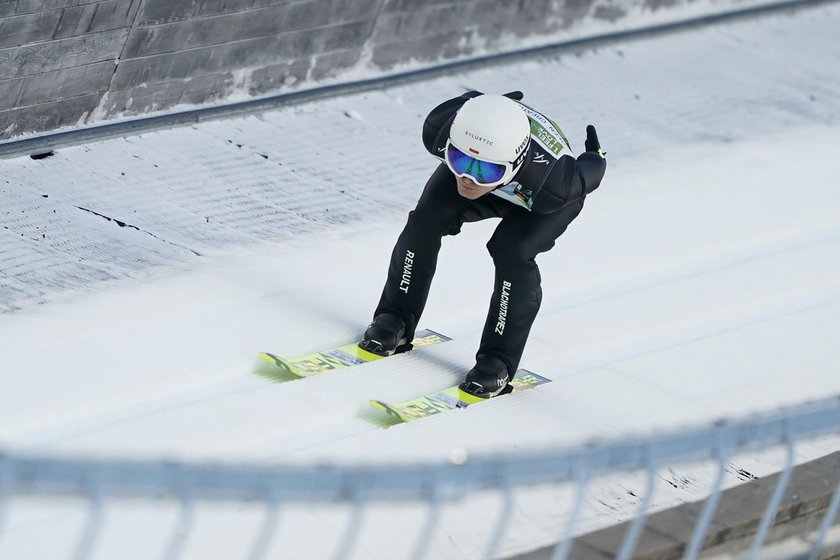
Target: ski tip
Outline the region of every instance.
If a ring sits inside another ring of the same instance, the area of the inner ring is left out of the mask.
[[[296,377],[302,377],[289,362],[283,358],[271,353],[265,352],[260,352],[259,357],[289,375]]]
[[[374,400],[370,400],[369,403],[370,406],[376,409],[386,413],[392,420],[396,420],[400,422],[407,422],[408,420],[405,416],[396,409],[390,405],[382,401]]]

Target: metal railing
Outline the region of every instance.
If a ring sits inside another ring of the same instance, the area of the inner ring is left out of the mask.
[[[568,559],[590,481],[606,474],[641,470],[646,473],[645,493],[623,539],[617,559],[631,559],[644,526],[656,482],[656,472],[661,466],[712,459],[718,471],[682,558],[696,559],[717,508],[728,460],[735,454],[782,444],[787,457],[746,557],[751,560],[759,557],[793,470],[797,441],[840,431],[840,397],[834,397],[743,419],[723,421],[710,425],[652,437],[640,437],[521,455],[468,456],[465,450],[455,454],[449,463],[370,467],[312,466],[260,466],[79,459],[36,457],[9,453],[0,455],[0,559],[3,551],[3,520],[17,497],[80,497],[88,501],[88,516],[71,557],[78,560],[89,558],[101,534],[106,500],[161,499],[180,502],[180,512],[162,557],[168,560],[180,558],[191,533],[198,502],[257,502],[265,505],[264,519],[246,557],[252,560],[265,558],[278,526],[278,514],[281,504],[293,502],[339,502],[351,505],[354,511],[335,558],[346,558],[352,552],[366,506],[381,500],[423,502],[428,512],[410,558],[428,558],[430,538],[440,526],[443,506],[471,492],[490,490],[501,492],[503,505],[482,557],[497,558],[512,513],[514,491],[521,487],[547,483],[569,482],[575,486],[575,497],[552,559]],[[840,511],[840,480],[807,556],[816,557]]]

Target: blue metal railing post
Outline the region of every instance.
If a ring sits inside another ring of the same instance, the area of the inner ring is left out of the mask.
[[[824,544],[825,539],[840,509],[840,483],[839,481],[823,519],[817,538],[810,550],[808,556],[809,560],[816,560]]]
[[[635,548],[640,537],[645,524],[647,512],[649,508],[655,486],[657,464],[653,457],[653,452],[652,445],[648,445],[646,449],[646,464],[647,472],[645,492],[643,500],[640,502],[636,516],[628,529],[620,549],[617,560],[629,560]]]
[[[496,524],[493,528],[488,546],[486,547],[483,558],[489,560],[496,557],[510,522],[512,514],[514,502],[513,490],[509,471],[503,463],[500,467],[499,478],[499,485],[503,494],[503,506]]]
[[[435,476],[430,482],[427,490],[429,499],[429,508],[426,521],[418,536],[415,547],[411,557],[412,560],[423,560],[427,555],[431,548],[432,538],[440,520],[442,499],[441,496],[440,483]]]
[[[89,509],[88,518],[78,542],[73,555],[73,560],[85,560],[90,557],[102,526],[103,516],[103,491],[100,480],[95,472],[90,486],[89,497]]]
[[[349,495],[349,500],[352,504],[349,522],[334,556],[334,560],[346,560],[355,548],[360,530],[362,526],[366,504],[363,487],[351,485]]]
[[[725,429],[722,425],[719,430],[717,445],[715,452],[717,459],[717,474],[712,491],[706,500],[692,536],[692,538],[683,556],[683,560],[694,560],[697,556],[702,546],[703,540],[719,503],[723,481],[725,476],[728,454],[724,439]]]
[[[775,489],[768,503],[764,513],[758,530],[747,555],[747,560],[756,560],[761,549],[773,524],[775,518],[791,476],[795,459],[795,440],[793,435],[790,430],[791,426],[790,419],[783,420],[784,430],[783,439],[785,443],[787,454],[786,464],[780,476]]]
[[[558,543],[553,552],[552,560],[566,560],[571,549],[574,539],[576,525],[582,511],[588,488],[588,480],[584,456],[582,455],[574,462],[573,469],[573,478],[576,489],[576,495],[574,504],[567,521],[563,537]]]
[[[276,489],[270,488],[267,492],[265,517],[247,558],[250,560],[263,560],[266,556],[277,531],[280,512],[280,501]]]
[[[0,453],[0,544],[2,541],[3,534],[5,527],[5,522],[9,506],[12,485],[13,471],[13,457],[6,454]]]
[[[193,527],[195,515],[195,499],[192,489],[187,482],[181,490],[181,511],[163,556],[163,560],[176,560],[181,557],[188,541]]]

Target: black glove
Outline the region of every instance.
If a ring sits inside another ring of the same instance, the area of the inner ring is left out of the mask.
[[[586,134],[585,147],[586,151],[597,151],[601,148],[600,144],[595,127],[592,125],[588,125],[586,128]]]
[[[503,96],[517,101],[522,100],[524,96],[523,92],[516,90],[518,91],[514,91],[503,94]]]
[[[596,152],[600,155],[601,158],[605,158],[606,152],[601,149],[601,146],[598,138],[596,128],[592,125],[588,125],[586,128],[586,132],[587,134],[585,142],[585,148],[587,152],[591,151]]]

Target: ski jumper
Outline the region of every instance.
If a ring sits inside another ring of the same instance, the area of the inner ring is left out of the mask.
[[[586,195],[598,187],[605,172],[605,159],[597,152],[585,152],[575,159],[572,155],[568,141],[556,124],[544,115],[522,104],[531,124],[531,139],[525,163],[510,182],[475,200],[464,198],[457,193],[456,179],[445,163],[440,165],[427,182],[415,209],[409,213],[408,220],[392,252],[387,280],[374,316],[387,311],[400,316],[406,323],[406,337],[410,341],[424,309],[434,273],[443,236],[458,234],[463,224],[493,217],[502,218],[486,246],[495,264],[495,286],[477,355],[488,354],[496,356],[506,364],[511,375],[517,370],[529,333],[542,300],[541,277],[534,257],[553,248],[556,240],[581,211]],[[423,140],[427,150],[441,161],[455,112],[469,99],[483,94],[473,91],[442,103],[427,116],[423,130]]]

